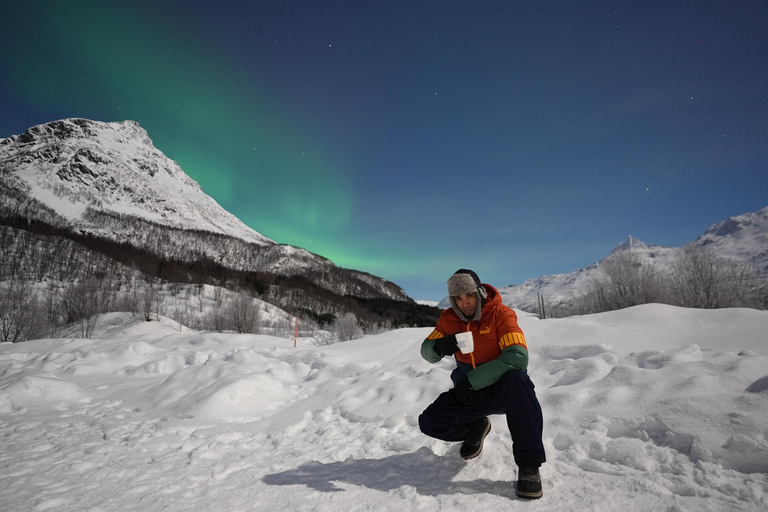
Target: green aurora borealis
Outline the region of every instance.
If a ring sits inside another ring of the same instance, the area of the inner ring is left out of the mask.
[[[257,87],[258,82],[246,80],[235,63],[220,59],[227,52],[210,50],[211,41],[199,41],[190,34],[173,35],[164,31],[162,26],[145,26],[128,4],[122,4],[118,14],[109,2],[93,2],[74,10],[68,2],[52,2],[30,15],[29,24],[39,25],[49,39],[47,45],[35,48],[37,54],[22,53],[11,74],[16,92],[31,102],[41,102],[53,108],[62,96],[86,111],[80,117],[94,116],[104,120],[136,119],[148,131],[156,146],[173,159],[214,198],[248,224],[279,242],[306,246],[311,239],[319,251],[328,254],[330,247],[322,247],[322,241],[349,227],[352,202],[349,171],[338,164],[341,159],[324,154],[322,129],[296,114],[302,129],[286,124],[279,100]],[[31,60],[45,65],[29,66]]]

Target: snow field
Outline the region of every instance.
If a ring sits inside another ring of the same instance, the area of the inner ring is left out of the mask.
[[[430,365],[419,357],[419,344],[431,329],[404,329],[318,348],[308,339],[291,340],[259,335],[180,332],[175,321],[144,322],[119,314],[110,315],[93,339],[59,339],[0,345],[0,502],[5,510],[107,511],[208,510],[499,510],[523,505],[528,510],[765,510],[768,487],[768,312],[741,309],[704,311],[651,304],[617,312],[545,321],[519,313],[531,354],[530,373],[544,411],[548,463],[542,467],[544,498],[523,503],[514,496],[516,474],[505,417],[496,415],[482,455],[467,463],[458,456],[458,445],[428,438],[418,431],[417,416],[441,392],[450,387],[450,361]]]

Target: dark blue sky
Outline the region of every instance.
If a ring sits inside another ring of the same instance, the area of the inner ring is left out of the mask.
[[[0,20],[0,138],[23,132],[30,126],[66,117],[139,121],[159,149],[178,162],[217,201],[256,230],[279,242],[303,247],[345,265],[396,281],[415,299],[442,299],[447,277],[459,267],[474,268],[484,281],[500,286],[547,274],[569,272],[598,261],[629,234],[653,245],[680,246],[692,241],[715,221],[768,206],[768,2],[747,1],[541,2],[400,1],[141,2],[13,2]]]

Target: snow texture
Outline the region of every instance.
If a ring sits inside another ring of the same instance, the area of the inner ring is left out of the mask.
[[[449,383],[450,361],[431,365],[421,359],[418,347],[430,328],[398,330],[330,346],[315,347],[310,339],[294,339],[178,330],[174,321],[143,322],[123,314],[109,314],[93,339],[59,339],[0,345],[0,502],[6,511],[310,510],[316,511],[441,510],[455,511],[525,509],[531,511],[687,511],[766,510],[768,506],[768,312],[743,309],[704,311],[649,304],[616,312],[546,321],[519,313],[532,355],[529,370],[543,408],[548,461],[542,468],[544,497],[524,504],[515,497],[516,469],[504,416],[492,416],[493,428],[480,457],[467,462],[458,457],[458,445],[427,438],[418,430],[417,416]]]

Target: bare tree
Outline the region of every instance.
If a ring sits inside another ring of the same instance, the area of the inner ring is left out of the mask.
[[[238,333],[254,333],[258,331],[259,317],[259,311],[255,306],[252,298],[243,294],[235,294],[229,298],[227,309],[227,315],[234,331]]]
[[[209,328],[218,332],[223,332],[227,326],[227,312],[221,303],[215,301],[207,316],[207,323],[209,324]]]
[[[117,303],[117,289],[118,285],[115,278],[112,274],[105,274],[101,277],[93,280],[95,284],[95,290],[100,307],[101,312],[109,312],[115,310]]]
[[[67,323],[76,323],[80,325],[82,338],[90,338],[96,328],[98,320],[98,315],[104,311],[99,299],[99,284],[95,278],[91,278],[79,283],[73,283],[64,289],[62,296],[62,301],[64,309],[66,313]]]
[[[204,284],[200,283],[196,285],[196,290],[197,292],[195,296],[197,301],[198,309],[199,313],[203,311],[205,300],[205,289]]]
[[[598,281],[597,289],[602,291],[598,294],[601,306],[610,309],[619,309],[640,304],[663,301],[665,293],[662,278],[652,265],[643,261],[637,253],[627,250],[614,253],[604,260],[602,264],[603,278]]]
[[[49,326],[49,335],[56,338],[60,329],[67,324],[67,314],[64,306],[61,289],[58,285],[50,284],[47,292],[44,296],[44,307],[46,315],[46,321]]]
[[[120,307],[122,311],[130,312],[133,318],[138,315],[140,308],[140,291],[138,285],[135,281],[131,281],[127,288],[126,293],[121,296]]]
[[[39,302],[37,294],[32,286],[26,282],[18,281],[0,285],[0,341],[19,342],[38,338],[44,335],[46,329],[45,314]]]
[[[702,248],[688,248],[681,252],[675,262],[670,280],[670,284],[675,304],[685,307],[700,308],[715,308],[740,306],[747,307],[759,307],[759,280],[752,264],[718,257],[712,248],[704,247]]]
[[[281,317],[273,322],[273,334],[274,336],[287,338],[291,336],[292,332],[292,323],[290,319]]]
[[[179,331],[181,332],[184,326],[188,325],[189,321],[192,316],[192,312],[191,305],[187,302],[183,304],[183,305],[173,309],[172,313],[172,317],[179,325]]]
[[[750,261],[738,261],[729,259],[722,261],[723,267],[723,278],[720,284],[721,298],[723,307],[741,307],[760,308],[760,293],[763,286],[763,280],[758,276],[754,266]]]
[[[349,312],[335,318],[332,329],[340,341],[346,341],[363,337],[363,331],[358,322],[356,315],[351,312]]]
[[[225,289],[219,286],[215,286],[213,289],[213,295],[214,305],[220,308],[222,306],[225,299]]]
[[[160,296],[159,289],[152,283],[147,283],[143,290],[139,293],[139,306],[145,321],[152,321],[152,314],[159,310],[157,305]]]
[[[166,310],[165,302],[166,296],[163,292],[163,285],[159,283],[158,288],[158,292],[155,298],[154,305],[154,312],[158,321],[160,316],[163,315],[164,317]]]

